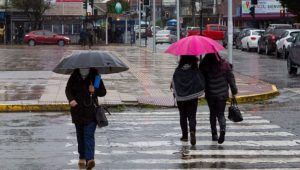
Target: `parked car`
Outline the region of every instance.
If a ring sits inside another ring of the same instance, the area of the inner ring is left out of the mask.
[[[241,31],[241,29],[239,28],[233,28],[233,45],[237,44],[236,43],[236,39]],[[224,36],[224,40],[222,40],[222,43],[225,48],[226,48],[226,47],[228,43],[228,31],[226,31]]]
[[[297,74],[297,70],[300,65],[300,34],[299,34],[294,38],[292,38],[292,43],[290,47],[287,59],[287,65],[288,73],[291,74]]]
[[[291,29],[292,27],[292,25],[288,24],[270,24],[270,25],[266,30],[265,32],[261,37],[258,42],[258,45],[257,52],[260,54],[264,51],[266,55],[270,55],[271,53],[275,51],[276,47],[276,42],[281,34],[287,29]]]
[[[24,40],[25,43],[28,43],[28,45],[33,46],[37,44],[58,44],[59,46],[63,46],[70,43],[70,38],[66,36],[59,35],[50,31],[46,30],[36,30],[30,32],[25,35]]]
[[[246,32],[249,30],[254,29],[252,28],[246,28],[242,29],[238,35],[235,40],[235,43],[236,49],[240,49],[242,45],[241,41],[243,37],[244,38],[246,36]]]
[[[227,28],[226,27],[226,26],[218,24],[207,24],[205,28],[202,31],[202,35],[199,28],[195,29],[192,29],[187,32],[187,36],[196,35],[200,35],[205,36],[211,38],[215,40],[223,40],[224,38],[225,32]]]
[[[287,49],[290,47],[291,43],[292,45],[291,37],[295,37],[299,32],[300,34],[300,29],[289,29],[284,31],[276,42],[276,50],[275,54],[277,58],[282,58],[286,59],[288,51]]]
[[[170,44],[176,41],[177,37],[174,31],[168,30],[161,30],[156,33],[156,37],[155,44],[164,43],[170,43]]]
[[[242,50],[247,49],[247,51],[251,51],[251,49],[256,49],[258,46],[258,40],[264,32],[264,30],[256,29],[249,29],[251,30],[247,30],[244,37],[241,40],[241,48]]]

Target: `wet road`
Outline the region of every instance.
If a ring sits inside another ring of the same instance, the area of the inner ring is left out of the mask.
[[[109,128],[98,129],[96,135],[97,146],[96,151],[97,169],[205,169],[221,168],[234,169],[300,169],[300,138],[299,105],[300,99],[299,76],[288,76],[286,69],[286,62],[273,56],[268,56],[234,50],[234,69],[240,73],[248,75],[276,84],[281,93],[278,97],[266,102],[262,102],[240,106],[245,112],[245,122],[238,124],[229,123],[225,145],[219,145],[210,141],[207,107],[199,107],[198,118],[198,142],[196,147],[192,148],[186,143],[179,142],[180,132],[177,110],[139,110],[135,109],[117,113],[110,117],[111,124]],[[68,114],[62,113],[1,113],[0,118],[0,148],[1,152],[0,161],[5,163],[0,169],[76,169],[77,156],[76,151],[76,140],[73,126]],[[30,100],[40,96],[31,95],[22,97],[22,90],[29,90],[34,94],[38,94],[43,90],[43,86],[51,75],[51,71],[63,55],[69,54],[69,50],[77,49],[38,46],[34,49],[27,48],[21,49],[1,49],[0,62],[1,67],[0,78],[1,83],[0,90],[0,96],[4,100],[15,100],[19,99]],[[157,45],[158,50],[164,51],[168,45]],[[1,93],[1,89],[9,89],[10,93]],[[18,58],[25,57],[22,62],[18,62]],[[226,57],[226,50],[221,54]]]
[[[176,109],[168,109],[160,110],[148,109],[132,110],[128,109],[122,112],[113,111],[113,115],[109,117],[110,125],[106,128],[96,130],[96,153],[95,157],[96,163],[96,169],[126,169],[130,170],[137,169],[220,169],[224,168],[229,169],[264,169],[271,170],[278,169],[291,170],[300,168],[300,137],[290,132],[265,118],[257,112],[246,111],[244,114],[245,121],[241,123],[237,123],[227,122],[227,126],[226,141],[221,145],[211,141],[209,126],[207,107],[203,106],[199,108],[197,116],[197,143],[195,147],[191,147],[189,143],[178,141],[181,134],[179,124],[178,113]],[[76,169],[78,160],[76,136],[74,132],[75,128],[71,123],[70,116],[64,113],[10,113],[8,114],[0,114],[0,147],[1,153],[6,153],[0,155],[1,169],[23,170],[24,169],[36,170],[47,169],[55,170],[64,169]]]

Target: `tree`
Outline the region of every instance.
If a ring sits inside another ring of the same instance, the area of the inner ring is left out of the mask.
[[[300,10],[299,1],[293,0],[280,0],[281,3],[284,8],[286,7],[288,10],[288,12],[290,12],[295,15],[296,15],[296,18],[295,18],[299,23],[300,21]]]
[[[23,10],[29,19],[32,24],[33,21],[33,29],[41,29],[42,20],[42,16],[45,11],[50,8],[50,1],[48,0],[11,0],[12,7],[16,8],[17,9]]]

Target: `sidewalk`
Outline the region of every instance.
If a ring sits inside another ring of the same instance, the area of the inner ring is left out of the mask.
[[[174,107],[174,100],[171,92],[169,88],[170,83],[174,70],[177,65],[177,58],[168,54],[160,53],[153,54],[151,50],[144,48],[127,46],[99,46],[92,49],[95,50],[105,50],[115,52],[123,62],[129,66],[129,71],[116,74],[102,75],[107,91],[107,95],[103,98],[99,98],[100,103],[111,107],[114,106],[143,106]],[[0,107],[0,111],[62,111],[69,110],[69,106],[65,94],[65,88],[69,75],[63,75],[52,73],[48,80],[44,85],[45,87],[40,98],[36,100],[8,101],[1,101]],[[245,103],[269,99],[279,94],[276,86],[238,73],[234,71],[239,91],[238,98],[238,102]],[[71,50],[76,50],[76,48],[70,47]]]

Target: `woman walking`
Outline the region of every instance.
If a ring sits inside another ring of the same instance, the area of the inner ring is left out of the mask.
[[[181,56],[178,67],[175,70],[172,81],[171,88],[173,88],[173,92],[176,99],[180,115],[180,123],[182,134],[181,141],[188,141],[188,130],[190,133],[190,139],[191,145],[196,145],[196,115],[198,103],[198,97],[202,95],[203,93],[205,83],[202,75],[198,68],[198,58],[195,56]],[[189,130],[187,129],[189,124]]]
[[[229,85],[230,87],[233,98],[238,92],[238,90],[235,81],[234,75],[232,71],[231,65],[223,59],[216,53],[210,53],[205,55],[204,59],[201,62],[199,67],[203,74],[205,78],[205,97],[208,103],[209,108],[210,112],[210,120],[212,139],[214,141],[218,141],[219,145],[223,143],[225,139],[226,125],[226,120],[224,114],[225,109],[226,105],[226,101],[229,97]],[[216,119],[218,119],[220,130],[220,136],[218,137],[216,125]]]
[[[106,95],[106,90],[102,80],[100,80],[100,84],[98,88],[94,87],[93,84],[95,78],[98,74],[96,69],[90,68],[92,69],[77,69],[73,72],[68,81],[65,92],[71,108],[70,109],[71,113],[72,121],[75,125],[78,145],[79,160],[78,165],[80,169],[84,168],[88,169],[92,169],[95,165],[94,157],[95,147],[95,138],[94,136],[96,128],[95,106],[94,103],[98,102],[97,97],[102,97]]]

